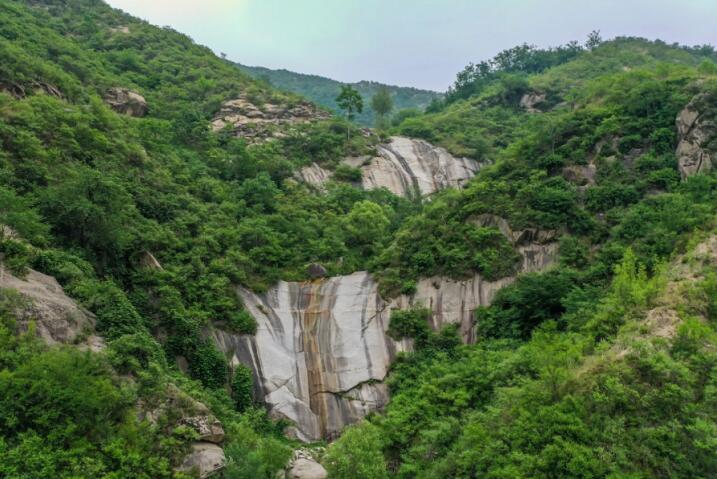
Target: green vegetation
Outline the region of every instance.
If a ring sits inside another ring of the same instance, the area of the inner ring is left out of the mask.
[[[716,369],[717,326],[713,320],[715,214],[717,210],[717,175],[699,175],[680,182],[675,155],[675,116],[697,92],[717,92],[713,68],[713,49],[684,49],[632,38],[602,43],[594,34],[587,50],[575,44],[544,51],[522,46],[503,53],[485,67],[471,65],[459,78],[446,103],[423,115],[407,115],[395,131],[436,141],[457,153],[493,160],[464,190],[439,192],[418,214],[407,219],[376,263],[387,292],[410,292],[416,278],[439,274],[461,278],[479,272],[486,278],[506,276],[515,267],[514,246],[492,226],[496,217],[507,219],[513,234],[559,235],[559,264],[544,272],[524,275],[498,292],[491,306],[476,310],[477,345],[461,345],[456,341],[434,342],[450,332],[435,333],[427,326],[430,310],[417,309],[393,313],[389,333],[396,338],[412,337],[417,352],[400,356],[388,378],[393,399],[386,410],[329,447],[329,453],[349,459],[363,455],[376,428],[391,478],[541,477],[602,478],[633,477],[711,477],[717,468],[709,447],[717,438],[712,387]],[[519,103],[524,93],[546,94],[539,113],[529,113]]]
[[[383,130],[387,125],[387,117],[392,111],[394,106],[390,91],[385,87],[378,90],[371,100],[371,107],[376,114],[376,127]]]
[[[434,332],[428,325],[430,311],[421,307],[392,313],[389,335],[413,340],[415,353],[400,355],[388,379],[393,399],[385,412],[351,428],[329,447],[324,461],[333,478],[536,477],[713,477],[715,470],[715,329],[717,280],[696,245],[713,233],[717,204],[717,177],[714,172],[682,180],[677,168],[675,117],[697,93],[717,94],[715,51],[709,47],[687,48],[632,38],[604,42],[594,33],[585,48],[575,43],[545,51],[522,45],[462,71],[445,101],[432,103],[428,113],[406,109],[395,114],[388,132],[428,139],[459,155],[489,162],[465,188],[441,191],[427,201],[357,188],[359,169],[337,165],[342,157],[370,154],[378,139],[340,117],[292,127],[274,140],[249,145],[226,130],[212,132],[210,123],[224,102],[239,96],[291,106],[300,99],[252,79],[177,32],[148,25],[94,0],[0,0],[0,251],[4,268],[21,277],[31,268],[57,278],[67,293],[92,312],[108,348],[98,353],[40,343],[31,324],[28,333],[19,332],[13,316],[21,299],[10,291],[0,290],[0,398],[0,450],[0,477],[170,477],[197,434],[171,420],[181,412],[171,407],[155,422],[138,415],[175,394],[202,401],[221,420],[227,433],[225,478],[271,478],[287,462],[293,443],[281,435],[285,423],[270,421],[254,401],[252,376],[247,367],[231,367],[205,332],[212,327],[253,335],[257,326],[236,295],[237,284],[261,292],[280,280],[306,280],[308,264],[320,263],[331,276],[367,269],[376,274],[385,297],[414,292],[418,279],[438,275],[462,280],[479,274],[488,282],[517,275],[527,246],[556,241],[559,245],[559,263],[547,271],[519,276],[476,314],[477,345],[461,345],[455,326]],[[113,86],[135,90],[147,99],[148,115],[135,118],[112,110],[102,98]],[[314,162],[333,170],[335,179],[321,193],[294,180],[296,169]],[[364,94],[347,85],[338,99],[350,118],[361,110]],[[373,107],[381,115],[406,106],[394,91],[380,90]],[[717,114],[704,104],[705,116]]]
[[[349,122],[354,120],[355,114],[360,114],[363,110],[363,100],[359,93],[349,85],[341,86],[341,90],[335,100],[340,109],[344,111]],[[350,139],[350,128],[347,127],[347,140]]]
[[[285,70],[276,70],[260,67],[252,67],[236,64],[239,69],[258,80],[263,81],[281,90],[298,94],[335,112],[340,111],[335,99],[343,83],[320,76],[297,73]],[[385,85],[370,81],[363,81],[349,85],[359,92],[364,102],[367,106],[362,113],[356,116],[356,123],[366,127],[372,127],[377,123],[376,111],[372,106],[370,100],[380,91],[384,89],[388,91],[397,110],[412,109],[422,111],[434,101],[442,97],[440,93],[413,88]]]

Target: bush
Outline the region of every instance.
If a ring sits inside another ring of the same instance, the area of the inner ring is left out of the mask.
[[[385,479],[389,477],[382,451],[382,443],[380,431],[374,426],[368,422],[364,422],[357,425],[347,427],[340,438],[329,446],[324,463],[331,479]]]
[[[241,364],[235,366],[233,377],[231,381],[232,397],[234,399],[236,410],[242,413],[254,404],[253,397],[253,373],[251,369]]]

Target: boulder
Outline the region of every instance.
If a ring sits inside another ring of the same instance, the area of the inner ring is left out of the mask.
[[[210,414],[201,415],[182,418],[181,423],[191,427],[198,432],[200,441],[209,442],[219,444],[224,440],[224,432],[223,427],[220,421]]]
[[[546,101],[547,95],[544,93],[534,92],[530,92],[523,95],[520,100],[519,105],[529,113],[541,113],[541,110],[536,107]]]
[[[678,134],[678,145],[676,151],[680,173],[683,179],[698,173],[704,173],[712,170],[714,159],[714,152],[711,146],[717,134],[717,122],[714,114],[707,113],[714,108],[715,97],[711,94],[703,93],[694,97],[684,109],[677,115],[676,122]]]
[[[318,263],[313,263],[308,266],[308,272],[310,279],[317,279],[322,278],[327,276],[327,272],[326,268],[322,265]]]
[[[206,478],[216,473],[225,467],[226,463],[226,458],[223,449],[215,444],[207,442],[199,442],[192,445],[191,452],[185,456],[181,464],[176,470],[187,473],[197,473],[201,479]]]
[[[27,330],[30,322],[34,322],[37,333],[47,344],[68,343],[76,343],[84,334],[93,330],[95,321],[94,316],[79,305],[72,299],[67,296],[55,278],[30,269],[22,278],[14,275],[5,268],[0,257],[0,289],[14,290],[21,300],[15,307],[15,312],[20,330]],[[98,348],[101,342],[90,336],[92,350]]]
[[[129,89],[120,87],[113,87],[108,90],[104,97],[105,102],[116,112],[135,117],[141,117],[147,114],[148,109],[148,105],[144,97],[138,93]]]
[[[286,479],[326,479],[328,475],[324,467],[314,460],[310,458],[301,458],[296,460],[286,474]]]

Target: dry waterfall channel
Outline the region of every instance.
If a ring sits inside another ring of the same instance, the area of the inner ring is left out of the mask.
[[[392,310],[421,305],[433,309],[432,326],[437,329],[446,324],[458,324],[464,341],[468,343],[474,341],[473,311],[479,306],[488,304],[500,288],[514,280],[512,277],[490,282],[478,276],[461,282],[442,277],[427,278],[418,282],[416,294],[387,300],[379,296],[377,283],[368,272],[357,272],[349,275],[302,282],[280,282],[261,296],[241,287],[237,291],[247,309],[257,321],[258,328],[255,336],[233,334],[219,329],[211,330],[212,338],[234,365],[243,364],[251,368],[255,379],[255,396],[264,402],[274,417],[287,418],[295,424],[288,432],[303,441],[337,438],[344,427],[385,406],[389,398],[384,380],[397,353],[412,350],[410,340],[396,342],[386,334]],[[389,144],[380,146],[378,157],[361,159],[364,188],[386,187],[395,193],[406,196],[419,192],[426,195],[446,187],[460,186],[480,169],[481,164],[473,160],[453,158],[447,151],[420,140],[394,137]],[[493,217],[475,219],[483,225],[498,226],[523,256],[522,272],[543,270],[554,262],[556,247],[552,236],[535,231],[512,232],[504,220]],[[321,188],[332,173],[313,165],[302,172],[302,179]],[[347,159],[355,164],[360,159]]]

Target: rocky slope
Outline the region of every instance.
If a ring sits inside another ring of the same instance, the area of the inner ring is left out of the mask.
[[[444,149],[421,140],[397,136],[390,138],[389,142],[378,146],[376,157],[347,158],[342,163],[361,170],[361,186],[366,189],[386,188],[393,193],[400,196],[425,196],[447,187],[458,187],[474,176],[483,165],[479,162],[466,158],[456,158]],[[332,172],[315,163],[299,171],[300,179],[321,189],[332,176]]]
[[[437,329],[446,324],[459,324],[464,342],[474,341],[472,312],[479,306],[488,304],[499,289],[515,278],[506,278],[491,282],[478,276],[462,281],[439,277],[420,280],[415,295],[386,300],[379,295],[377,283],[369,273],[358,272],[350,275],[305,282],[281,282],[264,294],[258,295],[242,288],[238,291],[247,309],[257,320],[258,328],[256,336],[237,335],[216,329],[211,332],[212,339],[234,364],[242,363],[252,368],[255,378],[255,395],[266,403],[273,416],[287,418],[294,422],[293,435],[304,441],[336,438],[347,424],[354,423],[369,412],[383,408],[388,400],[388,393],[383,381],[397,352],[411,349],[410,341],[397,342],[386,335],[392,310],[421,305],[433,309],[432,326]],[[524,256],[522,271],[539,271],[551,265],[556,255],[556,243],[532,241],[530,235],[517,235],[529,239],[516,246]]]
[[[295,125],[329,118],[329,113],[320,110],[314,105],[305,101],[301,101],[295,104],[273,101],[262,101],[252,98],[246,94],[242,94],[238,97],[227,101],[223,103],[220,110],[215,116],[211,125],[213,131],[219,131],[228,128],[238,137],[243,138],[250,143],[256,143],[279,137],[285,133],[285,129]]]
[[[714,147],[713,143],[717,129],[714,112],[712,112],[710,107],[715,101],[714,95],[704,93],[696,96],[689,103],[679,114],[676,120],[679,142],[676,153],[679,169],[683,179],[695,174],[708,172],[712,169],[713,163]]]

